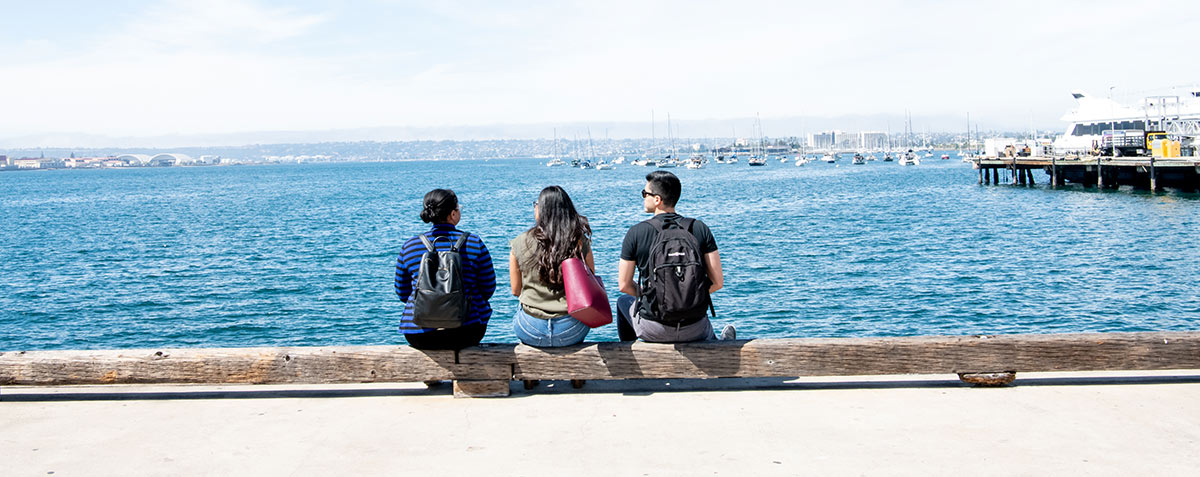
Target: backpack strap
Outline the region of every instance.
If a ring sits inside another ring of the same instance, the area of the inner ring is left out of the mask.
[[[696,220],[692,218],[681,217],[676,221],[681,227],[689,232],[692,232],[692,227],[695,221]]]
[[[433,244],[439,240],[444,239],[449,240],[449,237],[443,236],[435,237],[432,241],[424,234],[419,234],[418,236],[428,252],[437,253],[436,249]],[[466,241],[467,235],[465,231],[456,242],[452,246],[451,251],[456,252],[461,248]]]
[[[667,230],[672,224],[691,232],[692,226],[695,220],[691,218],[680,216],[676,218],[669,219],[656,215],[649,220],[656,221],[659,231]]]
[[[456,242],[452,246],[451,251],[456,253],[463,248],[467,240],[468,236],[468,232],[462,232],[462,233]]]
[[[432,242],[427,238],[424,233],[418,235],[418,236],[428,252],[436,253],[435,247]]]

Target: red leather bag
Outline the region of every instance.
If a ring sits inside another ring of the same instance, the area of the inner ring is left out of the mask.
[[[570,315],[591,328],[599,327],[612,322],[612,314],[607,294],[600,279],[592,273],[580,258],[568,258],[561,263],[561,268],[568,311]]]

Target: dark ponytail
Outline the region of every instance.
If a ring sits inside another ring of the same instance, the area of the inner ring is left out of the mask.
[[[435,189],[425,194],[423,202],[423,208],[420,214],[421,220],[426,223],[447,223],[452,212],[458,208],[458,200],[456,195],[452,190],[444,189]]]

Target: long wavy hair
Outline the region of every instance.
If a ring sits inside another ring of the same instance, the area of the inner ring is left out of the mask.
[[[537,201],[538,217],[535,225],[529,229],[530,236],[534,242],[532,266],[544,283],[552,290],[559,291],[563,290],[563,280],[560,267],[561,262],[567,258],[576,257],[582,258],[584,239],[590,240],[591,230],[586,217],[579,215],[566,191],[558,186],[549,186],[542,190]]]

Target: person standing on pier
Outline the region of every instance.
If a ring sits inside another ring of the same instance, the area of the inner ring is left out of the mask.
[[[684,217],[676,213],[675,207],[681,195],[681,183],[673,173],[654,170],[645,177],[646,182],[641,193],[644,211],[655,215],[630,228],[623,241],[618,270],[618,286],[623,295],[617,299],[619,340],[633,341],[639,338],[651,342],[685,342],[717,339],[708,312],[715,314],[710,295],[723,287],[723,275],[716,241],[708,226],[699,220]],[[733,325],[726,325],[721,334],[721,339],[735,339],[736,335]],[[634,281],[635,268],[638,274],[638,282]]]
[[[480,237],[456,228],[462,218],[462,209],[455,192],[445,189],[435,189],[425,194],[420,217],[424,223],[433,223],[430,230],[409,239],[404,245],[396,264],[394,291],[406,304],[399,330],[412,348],[427,350],[456,350],[479,344],[483,337],[492,312],[489,301],[495,290],[495,274],[490,253]],[[417,301],[414,292],[417,288],[423,256],[429,251],[425,239],[438,253],[457,249],[461,267],[461,290],[464,295],[465,317],[457,327],[431,328],[423,327],[414,322],[414,306]]]

